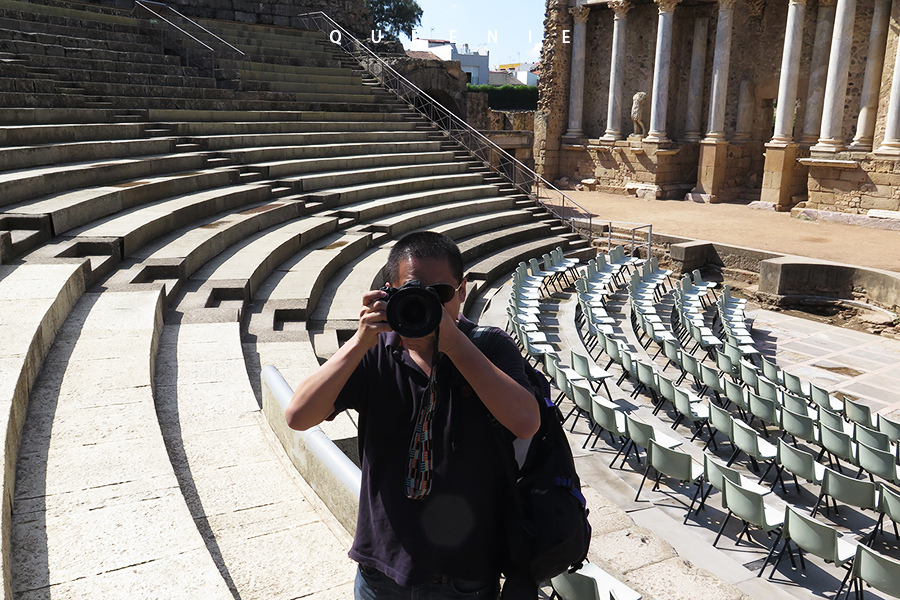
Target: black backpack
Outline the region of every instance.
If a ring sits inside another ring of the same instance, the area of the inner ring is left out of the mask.
[[[508,586],[512,579],[540,583],[586,561],[591,535],[586,505],[570,446],[562,426],[562,414],[551,398],[549,381],[523,358],[524,369],[540,406],[541,422],[538,432],[533,436],[521,468],[516,462],[507,432],[499,423],[495,423],[502,448],[510,448],[503,463],[510,482],[509,509],[505,511],[504,527],[506,547],[503,570]],[[501,335],[499,328],[477,327],[470,334],[472,341],[479,347],[493,335]],[[509,597],[504,586],[504,598]]]

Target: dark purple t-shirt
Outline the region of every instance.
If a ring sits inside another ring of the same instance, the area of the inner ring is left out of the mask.
[[[497,450],[497,437],[489,412],[445,355],[437,365],[438,393],[433,422],[433,467],[431,492],[425,499],[415,500],[406,497],[410,442],[428,378],[404,349],[398,334],[380,334],[379,343],[369,350],[340,393],[335,406],[337,411],[352,407],[360,412],[358,448],[361,456],[362,481],[356,536],[349,555],[358,563],[375,568],[405,587],[430,582],[438,575],[470,580],[488,581],[498,577],[501,543],[499,515],[507,480]],[[512,339],[506,333],[490,336],[480,349],[500,369],[530,390],[520,352]],[[475,325],[461,317],[459,327],[467,335]]]

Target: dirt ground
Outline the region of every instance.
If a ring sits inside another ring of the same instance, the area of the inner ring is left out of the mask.
[[[566,191],[568,196],[602,220],[652,223],[654,233],[668,234],[770,251],[900,272],[900,232],[831,223],[805,221],[791,218],[790,214],[750,208],[741,204],[705,204],[674,200],[644,200],[633,197],[596,192]]]

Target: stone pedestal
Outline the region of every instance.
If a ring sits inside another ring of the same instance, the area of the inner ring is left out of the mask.
[[[715,140],[705,139],[700,144],[700,155],[698,165],[698,180],[695,189],[685,197],[693,201],[714,203],[718,201],[717,196],[725,180],[727,162],[728,142],[723,140]]]
[[[797,164],[796,160],[799,146],[794,143],[768,143],[766,147],[765,160],[760,201],[773,204],[778,211],[788,211],[792,206],[792,191]]]

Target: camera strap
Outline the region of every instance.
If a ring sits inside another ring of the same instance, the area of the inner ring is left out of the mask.
[[[408,473],[406,481],[406,494],[409,499],[423,499],[429,495],[431,487],[433,459],[432,450],[432,424],[437,392],[436,375],[440,354],[438,350],[439,340],[439,330],[436,330],[431,370],[427,387],[424,392],[417,417],[416,424],[410,445]]]

